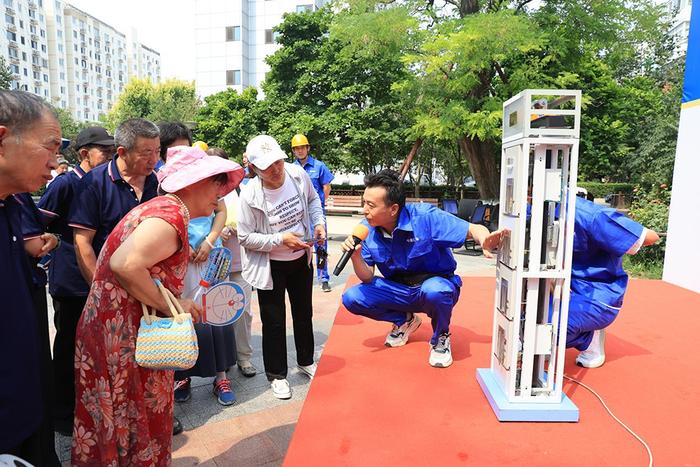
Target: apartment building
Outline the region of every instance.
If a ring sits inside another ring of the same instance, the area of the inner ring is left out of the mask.
[[[279,48],[273,28],[282,22],[283,13],[310,11],[321,7],[325,0],[195,0],[196,85],[198,94],[202,97],[230,88],[240,91],[249,86],[259,87],[270,68],[264,61],[267,56],[272,54]]]
[[[58,107],[70,110],[74,118],[80,121],[96,121],[110,109],[131,77],[146,78],[155,83],[160,80],[160,57],[158,52],[139,43],[107,23],[61,0],[2,0],[4,7],[6,32],[0,40],[0,52],[6,59],[14,75],[13,88],[32,92],[45,98]]]
[[[671,19],[671,27],[670,34],[675,38],[676,44],[676,55],[684,55],[688,46],[688,38],[690,23],[690,17],[692,4],[692,0],[664,0],[665,6],[668,14]]]
[[[2,0],[3,12],[3,18],[0,23],[3,27],[3,33],[0,39],[0,53],[4,56],[13,76],[13,88],[28,91],[48,99],[52,97],[50,85],[50,71],[48,47],[48,34],[42,0]]]

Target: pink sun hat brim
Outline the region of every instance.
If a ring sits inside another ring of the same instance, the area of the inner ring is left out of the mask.
[[[228,180],[224,188],[227,194],[235,189],[240,183],[244,176],[244,170],[238,163],[215,156],[210,156],[200,148],[185,146],[177,146],[168,149],[166,162],[156,174],[161,188],[164,192],[174,193],[184,188],[207,178],[223,173],[227,174]]]

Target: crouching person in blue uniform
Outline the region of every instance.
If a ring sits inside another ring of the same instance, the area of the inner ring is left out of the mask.
[[[344,251],[355,250],[351,258],[354,270],[362,283],[347,290],[342,297],[343,304],[352,313],[394,324],[385,341],[387,347],[397,347],[405,345],[410,335],[422,324],[418,312],[426,313],[431,320],[433,331],[429,364],[435,367],[448,367],[452,362],[449,327],[453,308],[458,300],[462,283],[460,277],[454,274],[457,265],[450,248],[462,247],[466,238],[473,238],[481,245],[486,256],[492,257],[490,250],[500,242],[502,231],[491,233],[483,226],[469,223],[451,214],[426,204],[405,204],[405,194],[398,174],[390,170],[383,170],[376,174],[365,177],[364,214],[370,232],[364,243],[355,247],[351,236],[341,245]],[[374,276],[376,266],[384,277]]]
[[[622,261],[625,254],[636,254],[641,247],[655,244],[659,239],[658,234],[612,209],[603,207],[577,196],[576,205],[570,299],[567,335],[567,347],[573,347],[581,351],[576,360],[577,365],[589,368],[596,368],[604,364],[605,358],[604,344],[606,328],[615,320],[622,305],[629,277],[622,267]]]

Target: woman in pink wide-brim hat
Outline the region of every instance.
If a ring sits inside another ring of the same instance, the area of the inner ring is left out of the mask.
[[[180,295],[189,256],[187,226],[190,218],[211,215],[220,198],[237,187],[245,172],[237,163],[209,156],[202,149],[181,146],[169,149],[167,162],[157,174],[162,195],[136,207],[123,218],[109,236],[99,256],[92,286],[77,328],[75,357],[76,401],[71,464],[79,466],[92,465],[164,466],[170,465],[173,415],[173,372],[139,367],[135,361],[135,343],[142,311],[141,303],[157,310],[160,315],[170,316],[169,308],[152,280],[157,277],[176,297]],[[200,308],[190,300],[178,299],[185,311],[198,318]]]

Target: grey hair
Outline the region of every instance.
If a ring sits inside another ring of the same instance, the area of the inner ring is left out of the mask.
[[[57,119],[56,113],[53,108],[41,98],[33,94],[27,92],[16,90],[0,90],[0,126],[4,126],[12,130],[15,134],[19,135],[30,128],[47,114]]]
[[[160,130],[155,124],[147,120],[139,118],[134,118],[125,121],[118,126],[114,135],[115,143],[117,147],[121,146],[128,150],[134,149],[138,137],[151,139],[160,137]]]

